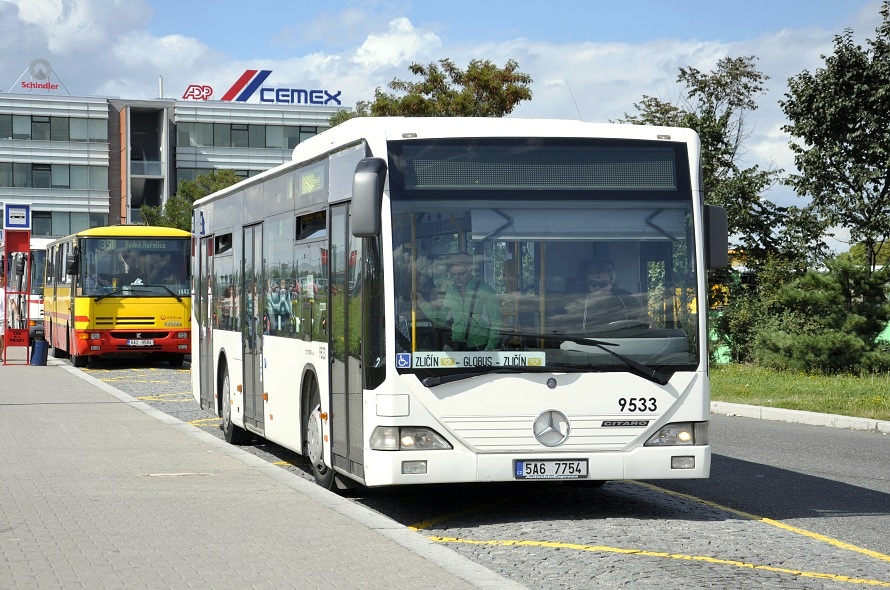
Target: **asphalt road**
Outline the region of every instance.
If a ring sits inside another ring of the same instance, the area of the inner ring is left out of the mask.
[[[890,436],[714,415],[710,429],[714,453],[711,479],[704,481],[611,482],[599,489],[574,485],[534,484],[429,486],[360,491],[353,500],[381,513],[530,588],[798,588],[890,587]],[[199,408],[191,394],[188,366],[178,370],[162,365],[107,364],[85,370],[94,376],[167,413],[221,437],[217,418]],[[291,452],[259,439],[244,449],[311,480],[305,460]]]

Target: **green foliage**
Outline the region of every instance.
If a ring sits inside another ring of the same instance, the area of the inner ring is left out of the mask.
[[[781,170],[762,170],[757,166],[743,168],[740,163],[749,132],[745,125],[746,114],[757,108],[755,98],[764,92],[764,85],[768,77],[755,68],[753,56],[721,59],[713,71],[704,73],[694,68],[680,68],[677,81],[684,89],[684,101],[681,106],[648,95],[634,105],[639,114],[625,116],[622,122],[685,127],[691,128],[699,134],[702,144],[702,181],[707,203],[726,207],[730,232],[737,239],[736,250],[744,253],[746,265],[758,269],[770,258],[777,256],[797,261],[802,266],[825,255],[827,248],[821,240],[824,228],[817,218],[804,209],[779,206],[763,198],[762,194],[780,179]]]
[[[755,334],[754,359],[765,366],[803,372],[854,373],[879,366],[890,366],[890,357],[885,357],[878,347],[877,338],[890,318],[890,306],[887,302],[886,289],[890,281],[890,273],[883,271],[872,273],[867,268],[855,265],[843,259],[828,262],[828,272],[812,270],[778,287],[769,298],[761,298],[761,319],[754,324]]]
[[[192,205],[194,201],[217,191],[228,187],[242,180],[233,170],[214,170],[209,173],[199,176],[193,181],[180,180],[177,194],[170,196],[162,207],[151,207],[144,204],[140,209],[144,225],[173,227],[187,231],[191,231],[192,215]]]
[[[518,63],[511,59],[501,69],[489,60],[472,60],[465,71],[460,69],[448,58],[425,66],[413,62],[409,68],[411,73],[422,78],[419,82],[404,81],[396,78],[387,87],[396,93],[386,93],[378,87],[370,111],[371,116],[445,116],[500,117],[510,113],[520,102],[531,99],[532,95],[529,85],[533,80],[530,76],[518,71]]]
[[[339,110],[332,115],[329,119],[329,127],[333,127],[353,118],[370,116],[370,102],[366,101],[357,101],[354,111]]]
[[[790,123],[782,128],[793,137],[790,144],[799,174],[789,176],[788,181],[800,194],[812,197],[812,205],[824,221],[849,228],[852,240],[864,243],[866,265],[873,269],[876,262],[876,245],[890,233],[890,96],[887,85],[890,78],[890,1],[884,0],[881,10],[883,22],[876,30],[877,36],[867,42],[867,49],[855,43],[850,28],[834,39],[834,55],[823,56],[826,65],[812,74],[806,70],[789,80],[789,91],[780,103]]]

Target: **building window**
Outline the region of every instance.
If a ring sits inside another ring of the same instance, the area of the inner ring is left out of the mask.
[[[69,118],[65,117],[51,117],[50,122],[50,141],[70,141],[69,130]]]
[[[197,146],[213,146],[213,123],[197,123]]]
[[[13,187],[13,164],[10,162],[0,162],[0,187]]]
[[[52,236],[52,218],[50,212],[36,211],[32,211],[32,235],[41,236]]]
[[[13,187],[27,188],[31,186],[31,165],[28,163],[13,163]]]
[[[231,129],[231,143],[232,147],[241,148],[249,147],[248,128],[248,124],[232,124]]]
[[[177,147],[193,147],[197,145],[197,140],[196,136],[197,130],[197,124],[192,122],[186,122],[177,124]]]
[[[51,188],[64,189],[70,188],[69,169],[69,165],[59,164],[52,164],[52,184]]]
[[[283,139],[283,126],[266,126],[266,148],[275,148],[280,149],[284,146]]]
[[[300,141],[300,136],[301,132],[299,126],[285,126],[283,129],[283,135],[284,139],[283,144],[287,149],[294,149]]]
[[[213,124],[213,145],[216,147],[231,147],[231,128],[229,124],[219,123]]]
[[[13,116],[10,114],[0,114],[0,139],[13,139]]]
[[[31,116],[15,115],[13,117],[13,139],[31,139]]]
[[[84,118],[72,118],[69,120],[70,124],[70,140],[73,142],[88,142],[89,138],[88,120]]]
[[[51,188],[51,166],[48,164],[32,164],[31,179],[33,188]]]
[[[249,125],[249,148],[266,148],[266,142],[265,125]]]
[[[31,139],[37,141],[50,141],[50,118],[47,116],[37,116],[32,116],[31,131]]]
[[[100,143],[104,143],[108,141],[108,132],[107,121],[103,119],[95,119],[88,119],[88,136],[90,142]]]

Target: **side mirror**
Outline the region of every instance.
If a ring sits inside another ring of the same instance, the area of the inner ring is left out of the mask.
[[[78,274],[79,268],[79,260],[77,256],[73,254],[69,254],[66,258],[66,274],[70,276]]]
[[[382,196],[387,170],[386,162],[381,158],[364,158],[358,164],[354,174],[351,211],[351,232],[356,237],[374,237],[379,236],[381,229],[381,216]]]
[[[705,205],[705,227],[706,265],[708,269],[718,269],[729,265],[728,254],[728,221],[726,211],[723,207]]]

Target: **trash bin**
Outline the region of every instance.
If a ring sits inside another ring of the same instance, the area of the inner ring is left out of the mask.
[[[48,344],[46,340],[36,336],[33,343],[32,354],[30,364],[33,366],[46,366],[47,362],[48,348]]]

